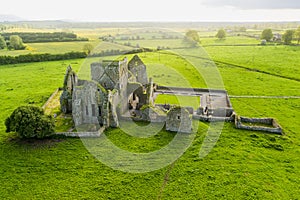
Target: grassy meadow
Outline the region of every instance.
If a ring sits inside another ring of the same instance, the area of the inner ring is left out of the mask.
[[[217,46],[204,47],[210,56],[211,55],[212,59],[246,67],[253,69],[261,70],[268,73],[286,77],[299,80],[300,68],[299,70],[300,56],[300,50],[299,46],[285,46],[282,45],[278,46],[229,46],[215,47]]]
[[[55,138],[38,141],[20,141],[12,134],[5,133],[4,121],[17,106],[30,104],[42,106],[56,89],[62,85],[66,67],[71,65],[81,78],[89,78],[89,63],[104,59],[111,59],[115,57],[104,57],[50,62],[9,65],[0,66],[0,158],[0,199],[299,199],[300,181],[300,145],[299,129],[300,99],[280,99],[232,98],[231,103],[238,114],[251,117],[275,117],[284,130],[284,136],[235,129],[233,124],[225,123],[220,137],[216,145],[207,157],[199,159],[199,151],[206,136],[209,123],[199,123],[199,128],[191,145],[180,158],[173,163],[161,169],[146,173],[129,173],[113,170],[96,159],[86,148],[80,139],[68,138]],[[211,58],[228,64],[217,63],[217,68],[221,75],[225,88],[230,95],[271,96],[299,96],[300,81],[294,79],[299,77],[299,46],[225,46],[229,44],[255,44],[260,41],[243,37],[231,37],[223,41],[218,41],[214,38],[205,38],[201,40]],[[199,61],[199,68],[195,68],[181,56],[152,52],[139,55],[147,66],[148,76],[160,85],[183,87],[207,87],[206,83],[199,73],[209,71],[206,60]],[[125,151],[146,153],[161,149],[174,139],[176,134],[162,130],[156,134],[146,138],[135,137],[126,133],[123,129],[108,129],[104,134],[116,145]],[[175,103],[179,101],[186,105],[197,106],[198,98],[187,98],[177,99],[172,96],[159,95],[157,103]],[[66,46],[61,42],[58,47],[42,45],[36,47],[37,51],[62,51],[81,47],[81,43]],[[180,47],[182,39],[176,41],[156,39],[159,44],[167,46]],[[153,45],[151,33],[143,33],[146,39],[138,41],[141,46]],[[229,65],[238,65],[267,72],[269,74]],[[109,48],[119,44],[104,43]],[[95,33],[91,31],[81,35],[94,35]],[[146,125],[142,123],[136,123],[143,129]],[[128,48],[121,45],[115,48]],[[129,59],[134,55],[126,55]],[[161,36],[157,33],[156,38]]]

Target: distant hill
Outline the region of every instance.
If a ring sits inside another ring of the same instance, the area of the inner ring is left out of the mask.
[[[14,15],[0,15],[0,22],[13,22],[20,21],[24,21],[24,19]]]

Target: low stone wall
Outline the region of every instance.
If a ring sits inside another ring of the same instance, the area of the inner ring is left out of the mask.
[[[100,137],[100,135],[104,132],[105,128],[106,127],[101,127],[98,131],[92,132],[57,132],[56,135],[60,135],[68,137],[83,138],[95,138]]]
[[[59,87],[58,89],[56,89],[54,93],[50,96],[46,102],[42,107],[42,109],[45,109],[47,106],[49,104],[59,91]]]
[[[240,121],[246,123],[259,123],[268,125],[272,125],[274,120],[275,119],[269,118],[254,118],[240,117]]]
[[[232,122],[234,121],[234,117],[233,116],[231,117],[218,117],[212,116],[200,115],[194,114],[193,117],[193,119],[205,122]]]
[[[275,119],[271,118],[251,118],[235,116],[235,124],[236,128],[241,129],[253,131],[261,131],[278,134],[283,134],[283,131],[281,127],[276,121]],[[246,123],[260,124],[259,126],[254,126],[256,125],[251,126],[247,125],[244,125],[243,122]],[[272,128],[266,126],[262,126],[261,124],[265,124],[274,127]]]
[[[234,112],[235,111],[231,108],[222,108],[210,109],[212,108],[207,109],[206,113],[204,112],[205,110],[205,108],[201,107],[199,107],[196,112],[198,116],[199,115],[206,115],[204,114],[212,115],[214,117],[220,117],[227,118],[231,116]]]
[[[226,94],[228,93],[224,90],[212,89],[196,88],[188,88],[174,87],[158,86],[157,85],[157,90],[161,90],[178,91],[194,92],[203,93],[222,93]]]
[[[91,138],[96,137],[100,137],[101,134],[98,132],[58,132],[60,133],[56,133],[56,135],[62,135],[68,137],[77,137],[75,138],[87,137]]]

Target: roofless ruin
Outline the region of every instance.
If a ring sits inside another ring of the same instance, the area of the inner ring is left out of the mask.
[[[119,120],[131,120],[151,122],[164,122],[166,126],[166,130],[177,132],[188,133],[192,132],[192,120],[209,121],[226,121],[235,122],[237,128],[264,131],[281,134],[283,129],[272,119],[252,119],[239,117],[235,114],[226,91],[220,90],[193,88],[181,88],[160,86],[154,83],[152,78],[148,78],[146,66],[136,54],[129,62],[126,57],[122,60],[113,61],[109,60],[91,64],[91,81],[87,80],[80,80],[70,66],[67,69],[64,81],[63,92],[60,99],[62,113],[72,113],[73,120],[77,130],[97,131],[101,128],[114,127],[119,127]],[[173,105],[161,104],[156,104],[155,99],[160,94],[166,94],[186,96],[197,96],[200,98],[199,107],[195,110],[191,107],[182,107]],[[246,126],[243,122],[255,124]],[[256,122],[260,126],[255,126]]]

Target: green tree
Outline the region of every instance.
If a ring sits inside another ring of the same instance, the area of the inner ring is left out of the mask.
[[[43,110],[41,108],[33,106],[22,106],[14,110],[10,117],[7,118],[5,122],[6,128],[6,132],[16,132],[20,138],[43,138],[50,135],[54,133],[54,127],[55,127],[53,118],[50,116],[45,115]]]
[[[216,37],[220,39],[224,39],[226,37],[226,33],[224,29],[220,29],[220,31],[219,29],[216,35]]]
[[[94,49],[93,45],[89,44],[85,44],[83,47],[83,51],[87,53],[88,54],[90,54],[93,49]]]
[[[195,30],[188,30],[190,31],[186,32],[184,40],[188,45],[193,47],[196,46],[197,46],[197,45],[200,41],[200,39],[197,31]]]
[[[17,35],[14,35],[10,36],[9,48],[11,49],[20,50],[25,49],[25,47],[23,43],[22,38]]]
[[[291,44],[292,40],[293,40],[293,36],[295,32],[294,30],[288,30],[283,34],[283,38],[284,44],[288,45]]]
[[[0,34],[0,49],[3,49],[7,47],[7,45],[5,40]]]
[[[265,39],[266,41],[270,42],[273,37],[273,33],[271,29],[267,29],[263,30],[263,31],[261,35],[261,39]]]
[[[300,25],[297,30],[295,32],[295,36],[298,42],[299,45],[300,41]]]

